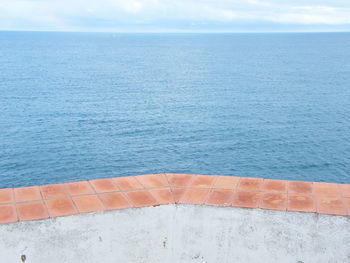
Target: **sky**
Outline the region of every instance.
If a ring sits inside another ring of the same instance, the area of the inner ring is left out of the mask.
[[[350,0],[0,0],[0,30],[58,31],[107,32],[271,32],[350,31]]]

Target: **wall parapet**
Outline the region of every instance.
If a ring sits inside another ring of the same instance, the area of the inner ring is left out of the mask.
[[[235,207],[284,211],[314,213],[344,216],[350,216],[350,184],[293,181],[227,176],[177,174],[164,173],[102,179],[49,185],[0,189],[0,224],[37,220],[66,216],[71,216],[76,214],[150,206],[177,204],[186,204]]]

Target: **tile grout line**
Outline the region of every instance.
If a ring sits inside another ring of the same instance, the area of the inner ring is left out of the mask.
[[[103,209],[100,211],[106,211],[106,208],[104,204],[100,198],[98,194],[98,193],[95,188],[91,183],[90,181],[92,180],[87,180],[87,182],[90,186],[94,192],[94,194],[93,195],[98,199],[101,204]],[[96,211],[91,211],[94,212],[98,212]]]
[[[166,182],[166,186],[162,186],[161,188],[157,189],[149,189],[150,194],[152,195],[152,190],[164,190],[169,189],[169,191],[171,195],[171,198],[173,201],[174,197],[173,199],[173,194],[170,188],[169,187],[169,183],[167,178],[165,174],[161,174],[158,176],[162,176],[163,180]],[[163,205],[159,199],[157,199],[153,194],[153,197],[157,200],[159,205]],[[171,202],[167,204],[172,204],[175,202],[171,201],[173,202]]]
[[[135,180],[142,186],[143,186],[143,189],[142,190],[147,192],[154,200],[157,204],[158,205],[160,205],[160,203],[152,194],[149,190],[149,188],[148,188],[143,184],[142,183],[137,177],[139,176],[143,176],[142,175],[136,175],[138,176],[134,176]],[[143,175],[144,176],[148,176],[150,174],[145,174],[147,175]],[[157,176],[159,175],[158,173]]]
[[[167,174],[165,173],[164,172],[164,177],[165,177],[167,182],[169,186],[169,191],[171,192],[172,204],[176,204],[176,202],[174,194],[173,189],[170,185],[170,182]]]
[[[205,198],[204,197],[204,201],[203,204],[205,205],[210,197],[212,193],[214,185],[215,185],[219,177],[217,176],[215,176],[210,188],[209,189],[209,190]]]
[[[45,201],[42,191],[42,187],[44,186],[39,186],[38,189],[39,187],[39,192],[41,196],[42,200],[41,202],[42,202],[47,214],[48,218],[52,218],[49,212],[49,210],[46,202]]]

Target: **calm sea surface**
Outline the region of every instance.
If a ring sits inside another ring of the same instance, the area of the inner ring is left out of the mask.
[[[64,182],[78,180],[152,173],[172,172],[228,175],[282,179],[339,182],[350,183],[350,33],[250,34],[136,34],[0,32],[0,187],[13,187]]]

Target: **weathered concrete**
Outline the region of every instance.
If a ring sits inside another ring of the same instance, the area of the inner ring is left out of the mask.
[[[9,263],[21,262],[21,254],[26,255],[26,263],[82,263],[98,262],[108,263],[159,262],[166,263],[193,262],[238,262],[247,263],[276,262],[297,263],[350,262],[350,218],[346,217],[252,209],[183,205],[169,205],[167,206],[149,207],[79,215],[39,221],[24,222],[0,225],[0,262]]]

